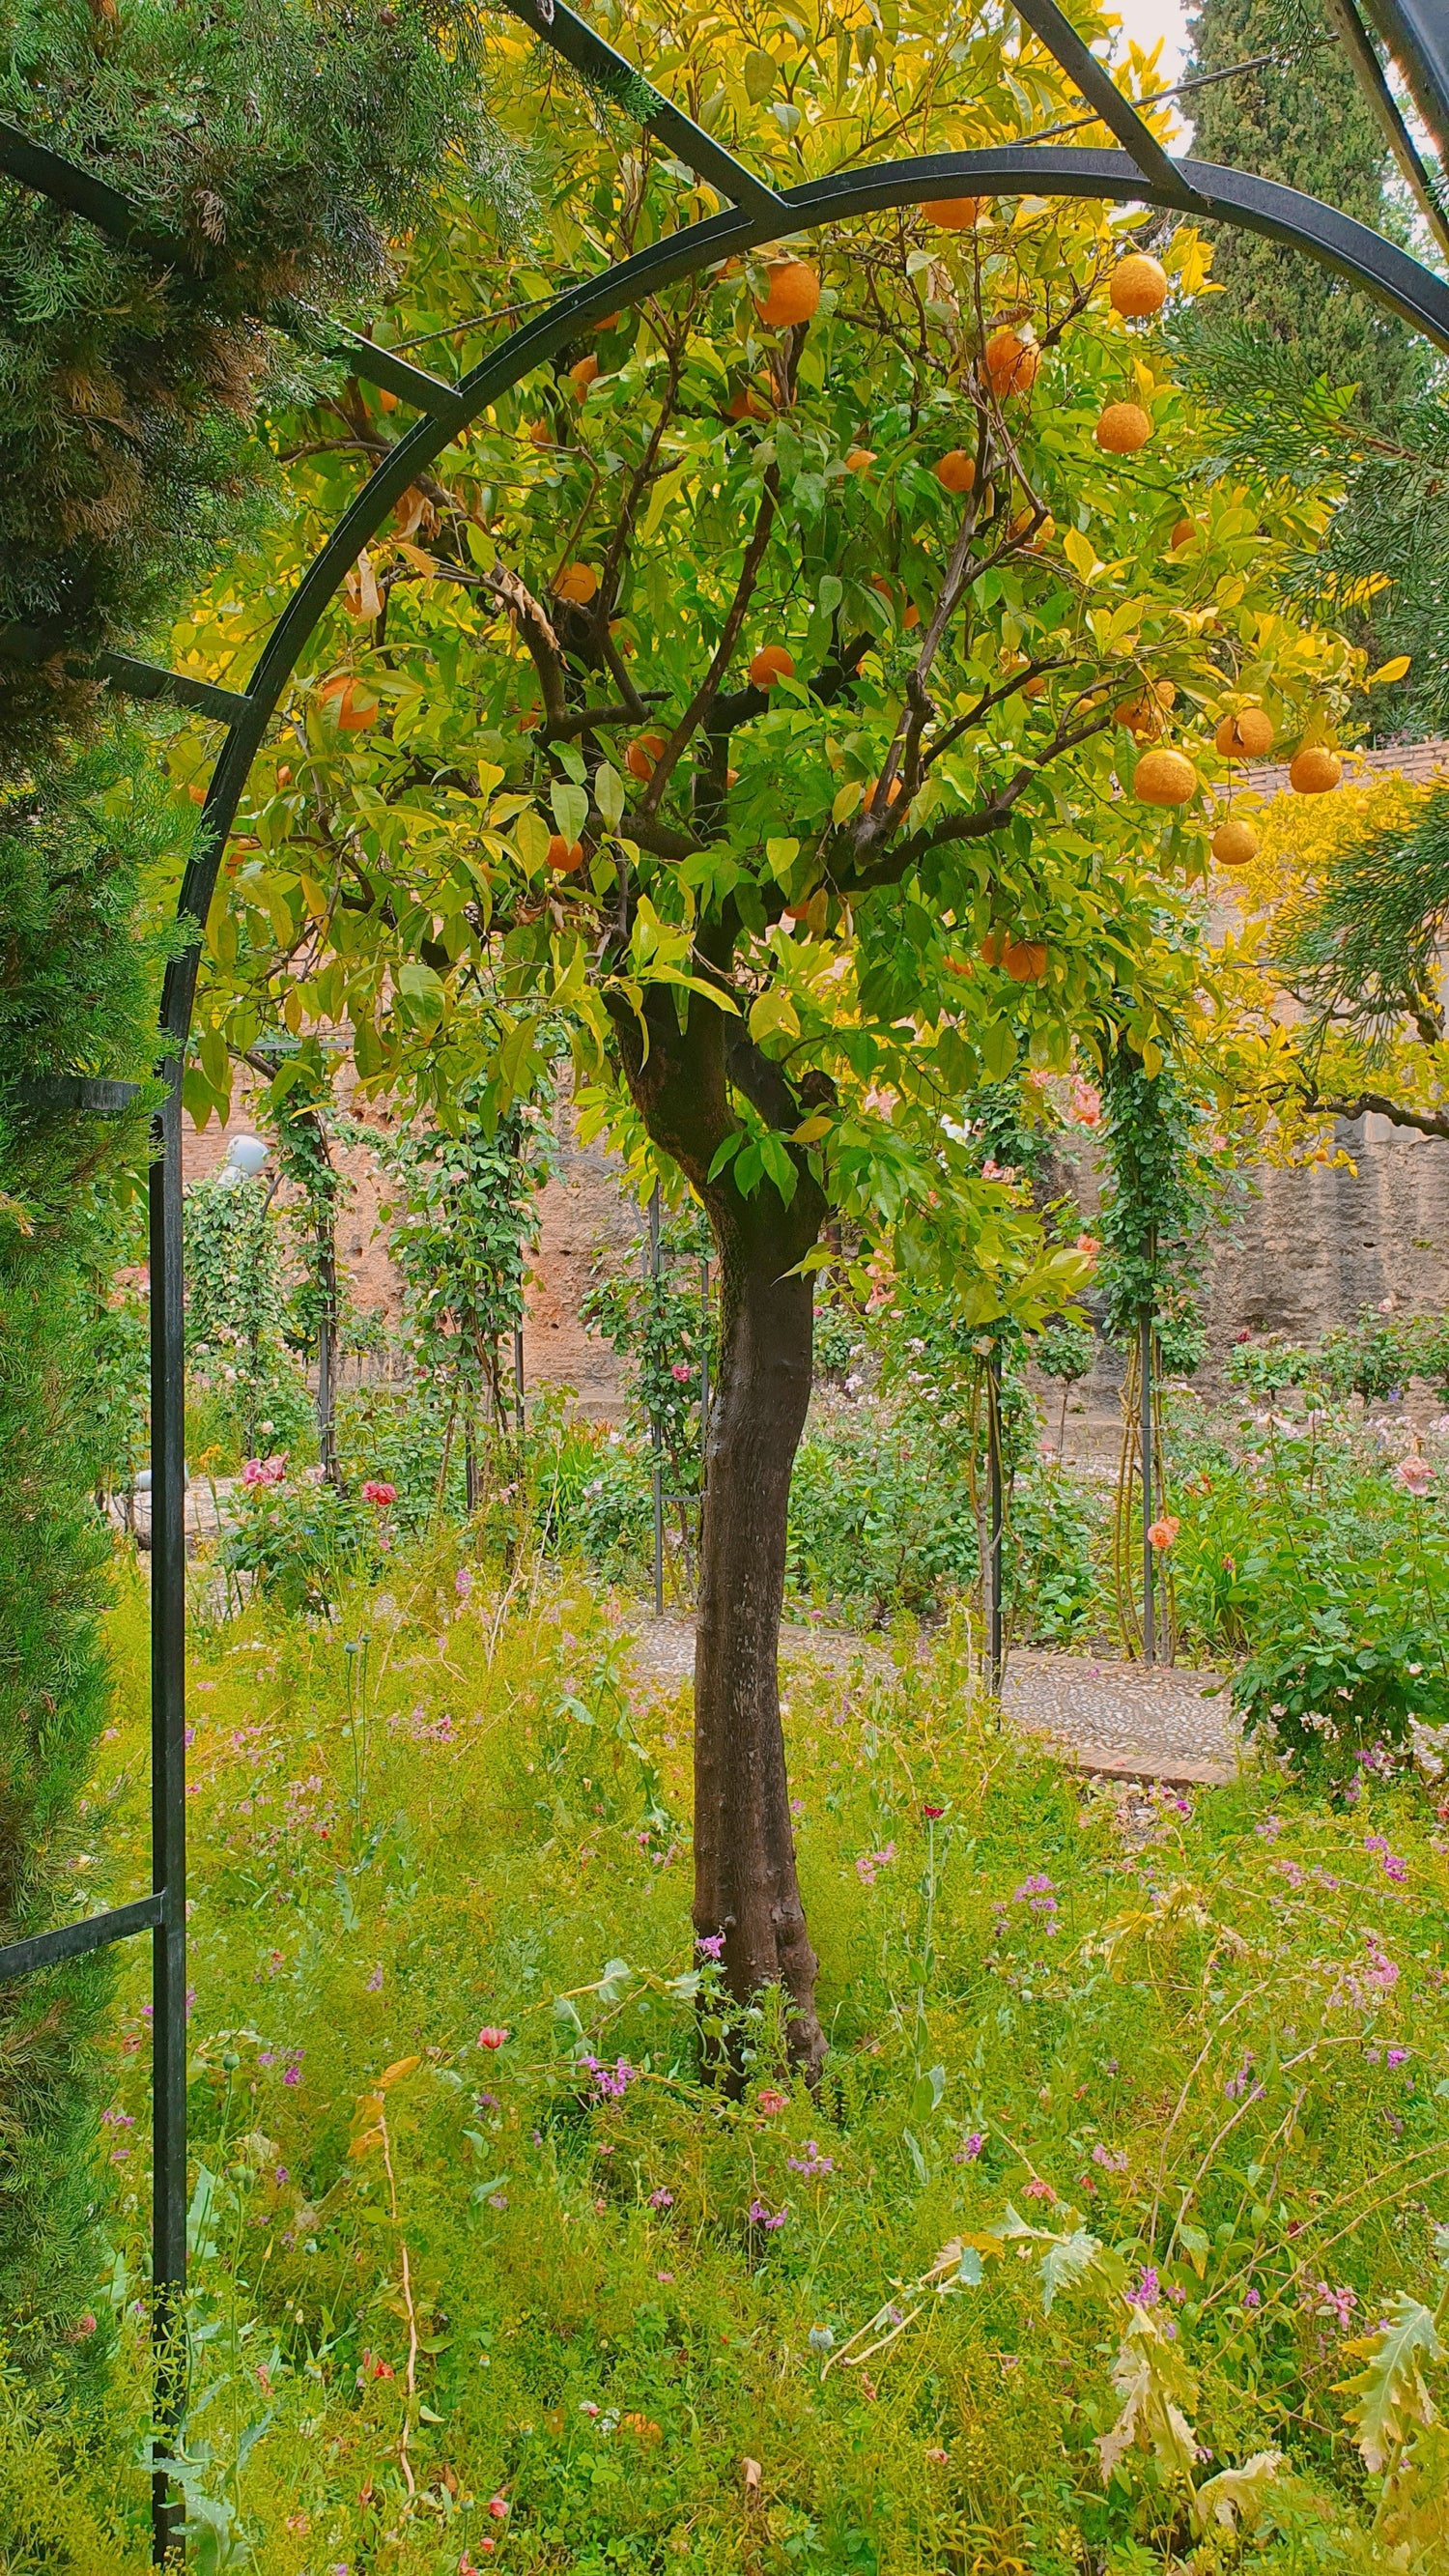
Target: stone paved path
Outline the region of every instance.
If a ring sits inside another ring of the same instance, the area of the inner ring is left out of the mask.
[[[1206,1672],[1159,1668],[1149,1674],[1139,1664],[1019,1649],[1009,1659],[1003,1706],[1008,1717],[1025,1731],[1052,1734],[1070,1748],[1082,1770],[1099,1777],[1209,1786],[1233,1778],[1238,1740],[1222,1677]],[[646,1614],[634,1631],[633,1662],[638,1682],[676,1689],[692,1676],[693,1623],[671,1615],[657,1621]],[[808,1661],[842,1672],[861,1661],[868,1670],[887,1671],[892,1660],[889,1648],[849,1631],[788,1625],[781,1630],[781,1662]]]

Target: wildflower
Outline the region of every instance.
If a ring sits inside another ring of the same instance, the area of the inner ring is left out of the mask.
[[[488,2205],[496,2211],[506,2211],[509,2205],[507,2197],[503,2192],[495,2192],[488,2195]]]
[[[706,1958],[717,1962],[721,1957],[724,1945],[724,1935],[720,1933],[697,1937],[696,1947]]]
[[[1433,1480],[1434,1470],[1428,1461],[1419,1455],[1412,1455],[1397,1463],[1393,1471],[1394,1476],[1403,1488],[1416,1497],[1423,1498]]]
[[[1100,1091],[1082,1076],[1076,1076],[1072,1081],[1070,1114],[1070,1123],[1094,1129],[1101,1124],[1102,1104]]]
[[[790,2157],[786,2159],[788,2168],[798,2172],[810,2179],[818,2178],[833,2171],[833,2160],[821,2153],[816,2141],[812,2138],[805,2141],[803,2158]]]
[[[477,2045],[490,2051],[496,2051],[506,2043],[510,2035],[508,2028],[485,2026],[479,2031]]]
[[[682,1362],[677,1362],[671,1365],[671,1377],[677,1383],[684,1384],[689,1383],[692,1373],[688,1365]]]
[[[985,2133],[973,2132],[966,2136],[957,2155],[957,2161],[968,2162],[977,2160],[981,2154],[985,2143]]]
[[[928,2464],[940,2466],[948,2463],[949,2453],[945,2448],[938,2446],[930,2446],[925,2449],[924,2457]]]
[[[1090,1260],[1095,1260],[1100,1250],[1099,1239],[1087,1232],[1080,1232],[1075,1240],[1075,1249]]]
[[[455,1593],[465,1603],[470,1597],[474,1581],[472,1569],[465,1565],[460,1567],[455,1575]]]
[[[1261,2294],[1256,2288],[1250,2287],[1246,2292],[1244,2298],[1244,2306],[1250,2309],[1255,2309],[1261,2305]]]
[[[1030,2199],[1042,2200],[1054,2204],[1057,2196],[1053,2187],[1040,2177],[1035,2177],[1026,2185],[1024,2196]]]
[[[602,2410],[596,2402],[585,2400],[580,2403],[579,2411],[591,2419],[597,2418]]]
[[[277,2187],[285,2187],[289,2181],[289,2170],[283,2166],[277,2166],[274,2170],[274,2179]]]
[[[788,2108],[788,2097],[776,2089],[767,2087],[761,2090],[757,2098],[757,2108],[763,2115],[772,2116]]]
[[[363,1498],[378,1508],[387,1508],[397,1499],[397,1488],[384,1480],[367,1479],[362,1486]]]
[[[1376,1852],[1380,1857],[1381,1865],[1385,1875],[1394,1881],[1403,1881],[1407,1876],[1407,1861],[1393,1852],[1385,1837],[1374,1835],[1365,1838],[1365,1849]]]
[[[373,1968],[366,1982],[366,1990],[370,1992],[380,1991],[383,1984],[383,1969],[381,1963],[377,1963]]]
[[[649,2206],[658,2209],[666,2209],[674,2205],[674,2196],[668,2188],[662,2186],[650,2195]]]
[[[300,2068],[295,2062],[285,2067],[283,2080],[285,2085],[292,2087],[298,2086],[301,2080]]]
[[[1391,2048],[1386,2051],[1385,2064],[1391,2069],[1396,2068],[1406,2062],[1409,2055],[1409,2050],[1401,2048]]]
[[[496,2520],[506,2519],[510,2508],[506,2499],[496,2493],[489,2501],[487,2509],[490,2517]]]
[[[857,1874],[864,1886],[874,1885],[877,1872],[896,1858],[896,1847],[893,1841],[881,1849],[858,1857],[855,1863]]]
[[[1346,2332],[1352,2320],[1352,2313],[1357,2304],[1356,2293],[1349,2287],[1331,2288],[1326,2282],[1320,2281],[1313,2290],[1305,2295],[1304,2304],[1310,2306],[1314,2314],[1336,2320],[1341,2332]]]
[[[834,2348],[835,2338],[833,2330],[828,2326],[816,2326],[809,2330],[807,2340],[809,2347],[818,2353],[827,2353]]]
[[[656,2273],[656,2278],[659,2283],[665,2285],[672,2285],[674,2278],[672,2271],[661,2270]]]
[[[603,2097],[617,2099],[622,2098],[631,2082],[636,2080],[637,2072],[626,2058],[620,2057],[612,2070],[593,2057],[586,2055],[582,2062],[592,2076],[599,2094]]]
[[[923,1815],[929,1821],[935,1821],[942,1817],[945,1812],[944,1806],[927,1804],[923,1808]]]
[[[1136,2285],[1125,2292],[1127,2303],[1140,2309],[1152,2309],[1159,2304],[1161,2293],[1160,2277],[1155,2267],[1149,2266],[1144,2268]]]
[[[1164,1515],[1150,1525],[1147,1534],[1150,1546],[1159,1554],[1166,1552],[1174,1543],[1179,1533],[1181,1519],[1172,1515]]]
[[[1091,2158],[1094,2164],[1109,2172],[1122,2173],[1128,2170],[1128,2157],[1125,2150],[1112,2150],[1099,2142],[1091,2149]]]
[[[778,2211],[772,2212],[767,2203],[757,2196],[751,2202],[748,2212],[748,2222],[752,2225],[771,2231],[783,2228],[787,2214],[787,2205],[782,2205]]]

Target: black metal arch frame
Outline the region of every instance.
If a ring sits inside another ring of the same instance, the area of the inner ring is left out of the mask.
[[[1015,0],[1016,11],[1079,90],[1088,111],[1074,125],[1106,124],[1122,148],[1110,151],[1038,138],[982,151],[937,154],[869,167],[778,194],[700,129],[559,0],[506,0],[528,29],[646,126],[730,205],[556,299],[453,385],[348,332],[333,330],[333,353],[421,415],[359,491],[296,585],[243,691],[228,690],[111,651],[97,657],[94,673],[134,697],[167,699],[227,724],[177,906],[181,920],[205,924],[228,836],[255,757],[300,655],[358,556],[423,467],[499,396],[560,351],[582,327],[724,258],[802,231],[957,193],[1038,195],[1134,203],[1235,224],[1301,250],[1362,288],[1449,352],[1449,286],[1401,249],[1330,206],[1245,172],[1171,157],[1052,0]],[[168,1095],[157,1117],[149,1199],[152,1447],[152,1893],[0,1950],[0,1984],[147,1930],[153,1933],[153,2295],[159,2436],[175,2433],[185,2395],[179,2317],[186,2276],[184,1653],[185,1640],[183,1235],[180,1084],[201,952],[194,943],[167,968],[161,1007],[159,1071]],[[166,266],[188,265],[182,246],[156,233],[121,193],[17,130],[0,122],[0,170]],[[50,1106],[114,1116],[134,1097],[134,1086],[64,1076],[28,1086]],[[1328,0],[1366,91],[1383,118],[1384,74],[1351,0]],[[179,2502],[164,2470],[153,2473],[154,2563],[176,2566],[182,2553]],[[0,629],[0,653],[38,661],[65,647],[63,631]],[[1445,216],[1415,152],[1412,171],[1400,160],[1438,237],[1449,243]],[[1390,41],[1424,0],[1370,0]],[[1409,75],[1422,111],[1429,77],[1416,55]],[[1449,113],[1431,118],[1442,138]]]

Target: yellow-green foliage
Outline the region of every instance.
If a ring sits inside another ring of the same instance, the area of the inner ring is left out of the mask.
[[[797,1669],[786,1691],[802,1871],[833,2054],[818,2097],[781,2078],[771,2013],[739,2034],[753,2054],[737,2101],[696,2084],[688,1860],[689,1741],[680,1702],[629,1700],[617,1615],[556,1575],[516,1573],[507,1599],[452,1557],[407,1565],[330,1629],[248,1615],[198,1639],[192,1690],[194,2362],[187,2444],[199,2565],[290,2576],[483,2569],[933,2571],[1226,2567],[1241,2511],[1273,2570],[1441,2566],[1445,2488],[1433,2453],[1396,2475],[1393,2528],[1431,2534],[1417,2556],[1391,2561],[1368,2535],[1376,2498],[1338,2382],[1368,2373],[1385,2423],[1417,2403],[1377,2325],[1440,2296],[1434,2220],[1449,2213],[1444,1837],[1421,1792],[1368,1782],[1354,1808],[1312,1812],[1275,1780],[1127,1810],[987,1720],[951,1634],[928,1664],[842,1678]],[[0,2562],[122,2576],[142,2567],[147,2033],[143,1960],[130,1955],[116,2024],[110,2141],[121,2352],[109,2420],[81,2427],[14,2415],[0,2453]],[[118,1894],[144,1882],[143,1615],[128,1578],[115,1619],[124,1679],[105,1784]],[[1420,2316],[1414,2362],[1437,2403],[1447,2374]]]

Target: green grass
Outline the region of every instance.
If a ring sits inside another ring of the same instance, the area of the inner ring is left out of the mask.
[[[1057,2575],[1233,2565],[1240,2538],[1223,2522],[1196,2534],[1171,2440],[1129,2448],[1109,2486],[1097,2446],[1124,2408],[1111,2376],[1135,2358],[1159,2393],[1177,2375],[1198,2479],[1279,2449],[1249,2556],[1274,2571],[1443,2568],[1449,2505],[1420,2546],[1395,2499],[1371,2539],[1381,2482],[1365,2475],[1339,2384],[1394,2293],[1438,2299],[1434,2223],[1449,2216],[1449,1857],[1423,1792],[1371,1782],[1352,1809],[1318,1808],[1269,1776],[1186,1803],[1160,1796],[1145,1835],[975,1704],[954,1627],[926,1666],[875,1677],[792,1672],[786,1697],[801,1863],[832,2057],[817,2097],[782,2078],[773,2012],[742,2026],[748,2077],[738,2102],[699,2088],[689,1922],[689,1740],[682,1706],[629,1707],[616,1614],[557,1570],[524,1568],[504,1599],[480,1567],[465,1600],[453,1554],[408,1559],[330,1630],[252,1612],[195,1640],[191,1701],[193,2369],[188,2437],[199,2565],[284,2576],[546,2569]],[[123,2576],[144,2566],[147,1989],[138,1949],[123,1965],[102,2156],[115,2262],[93,2311],[115,2351],[108,2401],[84,2421],[8,2387],[0,2457],[0,2565]],[[144,1602],[123,1571],[112,1627],[120,1677],[114,1732],[85,1829],[118,1897],[145,1883]],[[946,2242],[974,2237],[941,2278],[912,2293]],[[1151,2266],[1159,2304],[1128,2304]]]

